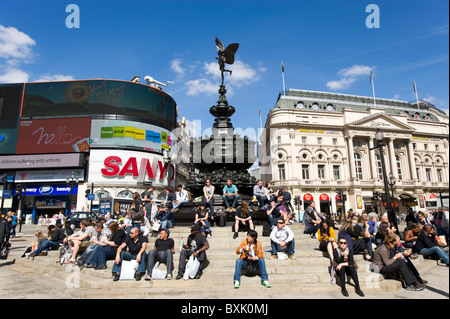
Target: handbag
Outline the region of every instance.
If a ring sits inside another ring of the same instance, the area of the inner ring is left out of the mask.
[[[245,264],[245,270],[249,273],[253,274],[257,272],[258,270],[258,262],[247,258],[245,260],[244,258]]]
[[[191,255],[186,266],[185,272],[183,278],[184,280],[188,280],[189,278],[193,279],[196,275],[200,265],[200,263],[197,258],[192,255]]]
[[[8,250],[7,245],[5,245],[1,248],[0,253],[0,259],[7,259],[8,255]]]
[[[132,222],[139,222],[143,221],[144,215],[145,217],[145,213],[142,207],[141,209],[140,207],[139,211],[132,210],[131,212],[131,216]]]

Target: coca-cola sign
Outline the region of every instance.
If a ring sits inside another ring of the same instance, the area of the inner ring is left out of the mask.
[[[22,120],[20,121],[16,151],[17,154],[57,153],[64,153],[85,152],[89,151],[89,146],[91,118],[61,118],[59,119],[44,119]]]

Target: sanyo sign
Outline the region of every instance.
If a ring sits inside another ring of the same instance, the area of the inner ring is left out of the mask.
[[[97,183],[117,183],[129,185],[135,185],[147,182],[151,182],[155,185],[159,185],[163,186],[168,185],[169,181],[173,181],[175,176],[175,166],[164,161],[162,156],[139,152],[125,151],[117,151],[115,155],[111,154],[111,150],[91,150],[91,155],[89,169],[89,181]]]

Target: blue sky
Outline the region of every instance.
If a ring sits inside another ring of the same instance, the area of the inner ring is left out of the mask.
[[[176,83],[164,89],[177,101],[180,115],[192,121],[202,120],[202,131],[213,124],[213,119],[208,109],[217,102],[220,79],[216,57],[217,53],[214,40],[216,36],[227,45],[233,42],[240,44],[231,76],[226,75],[225,83],[229,91],[226,98],[237,110],[231,119],[235,127],[257,129],[260,125],[259,110],[261,106],[264,121],[282,89],[281,62],[284,61],[286,88],[313,90],[368,96],[373,96],[368,74],[373,70],[376,97],[414,101],[413,80],[416,80],[419,98],[427,100],[448,112],[449,100],[449,0],[417,1],[306,0],[292,1],[234,1],[196,1],[50,0],[31,1],[15,0],[0,0],[0,83],[29,81],[100,78],[130,80],[136,75],[144,76],[149,75],[160,81],[170,80]],[[65,21],[68,15],[65,7],[70,4],[77,4],[80,10],[80,28],[67,29]],[[380,28],[366,28],[366,7],[370,4],[379,5]]]

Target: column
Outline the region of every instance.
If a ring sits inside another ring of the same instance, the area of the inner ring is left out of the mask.
[[[378,177],[376,164],[375,159],[375,153],[374,155],[375,150],[371,150],[374,146],[374,141],[372,137],[370,137],[369,140],[369,151],[370,165],[372,177],[373,180],[376,181]]]
[[[353,137],[351,136],[350,135],[347,139],[347,145],[348,151],[349,157],[348,155],[350,167],[350,180],[352,181],[356,179],[355,176],[356,176],[355,167],[354,151],[353,146]]]
[[[414,156],[413,141],[411,140],[407,140],[407,149],[409,162],[410,170],[410,176],[412,181],[416,181],[417,179],[416,168]]]
[[[389,155],[391,171],[396,180],[397,178],[398,180],[398,173],[396,165],[396,161],[394,147],[394,138],[389,138],[389,145],[388,143],[389,149]],[[389,176],[389,173],[386,174]]]

